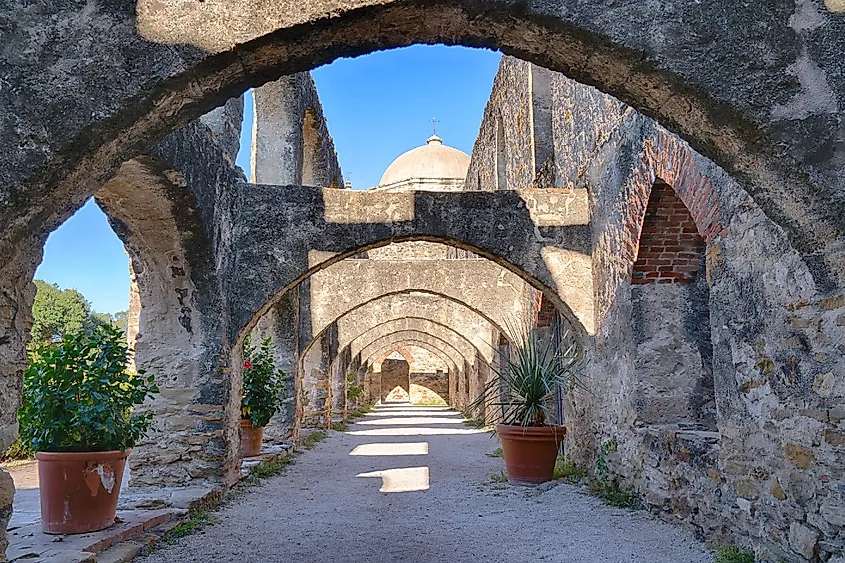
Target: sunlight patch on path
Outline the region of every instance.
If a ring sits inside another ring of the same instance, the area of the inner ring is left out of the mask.
[[[394,418],[380,418],[357,422],[356,424],[365,426],[372,425],[388,426],[389,425],[414,425],[437,424],[461,424],[463,419],[457,418],[435,417],[398,417]]]
[[[361,444],[357,446],[351,451],[349,455],[354,456],[391,456],[414,455],[428,455],[428,442],[397,442],[395,443],[375,443]]]
[[[426,465],[422,467],[401,468],[362,473],[355,476],[358,477],[380,477],[383,483],[378,492],[392,493],[420,491],[429,489],[429,469]]]
[[[412,428],[381,428],[369,430],[351,431],[347,431],[346,434],[360,436],[410,436],[433,435],[460,435],[481,434],[489,432],[489,430],[464,428],[442,428],[420,427]]]

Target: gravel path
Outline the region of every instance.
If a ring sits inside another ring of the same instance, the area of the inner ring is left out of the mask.
[[[284,473],[261,484],[219,512],[219,523],[157,550],[141,562],[237,562],[241,563],[302,562],[536,562],[597,563],[602,562],[709,563],[713,560],[706,547],[683,530],[649,517],[646,513],[612,508],[568,484],[530,489],[512,487],[490,480],[504,469],[502,460],[485,456],[499,445],[494,438],[462,424],[459,414],[433,407],[381,406],[342,433],[334,432],[313,450],[303,454]]]

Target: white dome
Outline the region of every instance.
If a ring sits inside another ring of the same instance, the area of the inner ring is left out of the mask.
[[[426,145],[411,150],[398,157],[387,169],[380,180],[379,187],[385,187],[420,179],[438,180],[443,179],[464,181],[470,162],[470,156],[460,150],[443,145],[441,139],[435,135],[429,138]]]

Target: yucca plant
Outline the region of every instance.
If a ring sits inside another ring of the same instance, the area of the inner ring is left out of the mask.
[[[495,423],[522,426],[545,426],[552,417],[550,411],[552,400],[558,387],[583,386],[582,361],[576,345],[567,332],[563,335],[562,342],[568,342],[563,350],[556,351],[551,338],[544,342],[528,321],[520,323],[507,322],[506,328],[513,338],[512,344],[506,352],[497,351],[500,360],[497,365],[490,365],[494,375],[470,407],[475,410],[479,409],[483,412],[488,405],[498,407]]]

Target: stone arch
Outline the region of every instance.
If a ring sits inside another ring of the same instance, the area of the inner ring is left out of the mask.
[[[534,289],[515,274],[488,260],[430,260],[425,261],[391,260],[343,260],[313,274],[309,279],[313,294],[332,295],[330,300],[316,300],[312,304],[312,333],[318,335],[343,316],[383,298],[413,292],[425,293],[459,303],[482,316],[501,332],[506,332],[504,328],[507,323],[506,311],[527,312]],[[355,279],[354,286],[345,282]]]
[[[428,334],[450,344],[450,346],[460,352],[462,356],[471,364],[476,364],[476,357],[481,357],[482,351],[475,347],[473,343],[452,328],[426,319],[405,318],[381,324],[350,343],[350,350],[353,357],[364,351],[374,341],[391,334],[402,332],[413,331]]]
[[[403,318],[426,318],[442,324],[455,326],[463,334],[477,343],[479,349],[483,349],[484,333],[488,334],[486,340],[490,341],[490,329],[500,330],[485,318],[459,302],[441,297],[435,294],[402,292],[379,297],[346,313],[337,320],[338,340],[338,348],[342,349],[369,330],[385,322]],[[314,343],[322,337],[324,331],[308,344],[303,353],[307,352]]]
[[[796,110],[787,98],[802,99],[803,83],[780,80],[784,88],[751,95],[746,84],[727,79],[743,72],[740,61],[724,67],[726,81],[712,80],[714,71],[702,46],[694,43],[675,18],[651,17],[655,31],[679,38],[669,47],[641,41],[641,16],[621,26],[602,17],[603,9],[574,9],[565,16],[548,12],[546,7],[524,7],[515,0],[498,2],[485,8],[457,0],[443,0],[409,8],[398,2],[355,1],[339,16],[319,4],[305,4],[294,14],[271,12],[256,20],[251,9],[238,5],[225,5],[214,17],[194,9],[142,0],[139,5],[96,15],[108,19],[110,33],[97,34],[92,53],[123,52],[122,69],[133,63],[125,89],[96,89],[93,83],[116,71],[114,60],[78,54],[81,45],[68,41],[52,47],[99,70],[78,89],[78,98],[69,100],[24,87],[14,92],[42,111],[18,111],[18,131],[39,130],[41,116],[60,116],[56,104],[65,104],[69,111],[44,128],[36,150],[8,151],[22,174],[8,182],[13,190],[33,188],[33,183],[48,187],[31,203],[44,206],[44,214],[16,223],[3,242],[12,243],[41,228],[42,217],[50,216],[45,228],[62,221],[61,212],[80,204],[120,164],[169,132],[251,86],[337,58],[416,43],[445,43],[494,47],[594,85],[667,124],[710,157],[750,183],[769,210],[785,210],[807,196],[809,213],[773,213],[805,253],[811,248],[809,237],[800,232],[817,218],[824,224],[824,239],[837,241],[842,230],[831,210],[824,211],[830,192],[813,196],[810,181],[792,167],[799,160],[805,169],[820,169],[812,151],[791,134],[796,123],[810,116],[832,130],[842,81],[838,76],[819,108]],[[799,55],[782,41],[783,36],[803,38],[807,30],[791,29],[783,13],[766,13],[767,33],[759,43],[783,56],[765,72],[765,80],[777,81],[788,74]],[[27,67],[25,71],[13,65],[6,75],[11,82],[24,85],[48,83],[49,68]],[[729,10],[719,29],[730,32],[742,28],[743,9]],[[835,26],[814,30],[814,39],[840,45]],[[69,7],[57,6],[39,22],[74,19]],[[20,14],[19,34],[9,40],[22,41],[33,22]],[[768,195],[780,185],[792,188],[784,203]],[[812,63],[823,69],[836,62],[830,55]],[[94,173],[85,173],[87,162],[105,163]],[[83,144],[84,131],[94,129],[101,133]],[[147,60],[163,61],[155,70],[141,64]],[[782,142],[791,156],[787,164],[777,143]],[[734,42],[726,39],[715,48],[728,51]],[[172,49],[172,45],[199,47],[205,56],[192,49]],[[70,152],[69,146],[86,148]],[[33,79],[24,81],[21,71]],[[9,146],[19,143],[14,135]]]
[[[118,174],[103,185],[94,198],[129,254],[132,285],[128,336],[136,367],[156,376],[161,392],[149,406],[160,417],[147,439],[136,447],[130,457],[132,485],[183,485],[190,479],[217,479],[224,449],[222,432],[202,430],[210,420],[222,422],[225,405],[208,401],[203,395],[211,392],[218,377],[215,360],[223,351],[218,343],[219,333],[205,320],[217,307],[213,259],[208,237],[196,211],[196,201],[171,171],[169,176],[162,162],[153,157],[140,157],[122,165]],[[190,453],[199,438],[205,439],[204,452]],[[203,406],[203,416],[196,415],[199,404]],[[174,215],[174,210],[187,211],[184,216]],[[193,474],[189,476],[186,466],[190,462]],[[160,460],[169,458],[177,461],[166,463]]]
[[[251,178],[255,183],[285,185],[291,184],[337,188],[343,186],[343,179],[332,139],[327,128],[318,94],[311,75],[307,72],[298,72],[260,86],[252,90],[254,111],[251,156]]]
[[[285,187],[286,204],[281,213],[299,220],[280,219],[279,212],[258,202],[276,199],[277,186],[253,186],[243,197],[244,206],[254,211],[245,217],[234,246],[239,257],[238,268],[230,273],[227,292],[240,307],[233,311],[232,339],[237,339],[288,291],[314,274],[344,259],[390,243],[420,240],[445,244],[473,252],[504,267],[547,295],[571,322],[582,339],[594,329],[593,285],[587,195],[585,190],[525,190],[493,192],[403,192],[332,190]],[[360,223],[362,212],[369,217],[367,223]]]
[[[383,396],[388,390],[383,388],[381,377],[381,368],[375,371],[375,366],[378,361],[386,356],[398,345],[414,345],[425,349],[439,358],[447,367],[449,381],[459,378],[463,372],[463,365],[455,362],[455,358],[451,357],[448,346],[430,337],[427,338],[427,344],[419,340],[411,339],[406,335],[395,341],[392,340],[379,351],[365,359],[363,363],[364,369],[364,386],[370,399],[376,396]],[[412,380],[410,369],[408,383],[411,384]],[[409,369],[411,364],[408,361]]]
[[[364,346],[360,352],[363,364],[371,364],[373,359],[397,343],[416,344],[424,347],[433,346],[445,356],[456,366],[462,366],[466,360],[466,350],[460,351],[450,342],[438,336],[412,330],[406,330],[383,335]]]

